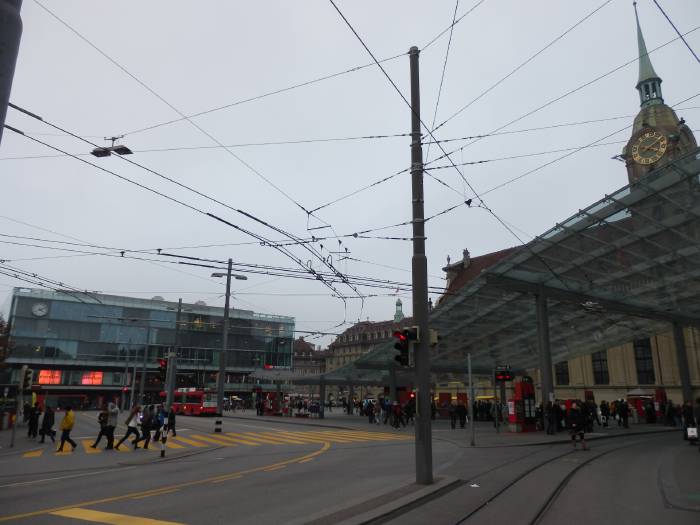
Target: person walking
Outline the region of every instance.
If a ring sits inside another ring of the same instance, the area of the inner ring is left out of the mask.
[[[457,414],[456,408],[454,402],[451,402],[448,407],[448,416],[449,414],[451,428],[454,429],[456,428]]]
[[[606,401],[602,400],[600,404],[600,410],[603,427],[608,427],[608,423],[610,416],[610,409]]]
[[[114,446],[114,433],[118,422],[119,410],[116,404],[110,401],[107,408],[107,424],[106,429],[107,445],[105,450],[113,450]]]
[[[175,410],[171,407],[168,413],[167,420],[167,430],[168,432],[172,432],[172,437],[176,437],[176,415]]]
[[[153,413],[151,423],[151,429],[156,431],[153,437],[154,444],[156,443],[161,439],[161,435],[167,435],[167,429],[164,429],[164,426],[167,420],[167,414],[164,409],[162,405],[158,405]]]
[[[583,450],[589,450],[586,444],[585,437],[586,416],[581,410],[576,402],[573,402],[567,416],[567,426],[569,429],[574,449],[577,449],[576,437],[579,436],[582,444]]]
[[[142,413],[141,424],[142,436],[141,438],[144,442],[143,448],[148,449],[149,444],[151,440],[151,434],[153,414],[153,406],[145,406]]]
[[[53,409],[47,405],[44,414],[42,421],[40,432],[41,438],[39,442],[44,444],[47,434],[51,439],[52,443],[55,443],[55,432],[53,428],[55,421],[55,415]]]
[[[141,406],[135,405],[131,410],[125,422],[127,426],[127,432],[116,445],[114,448],[119,451],[119,447],[130,435],[134,434],[136,436],[132,442],[134,449],[138,449],[138,443],[141,439],[138,429],[138,423],[139,425],[138,417]]]
[[[60,426],[62,432],[60,444],[57,451],[62,453],[65,442],[68,442],[72,447],[73,452],[78,445],[70,438],[70,434],[74,426],[75,422],[75,415],[70,405],[66,407],[64,416]]]
[[[624,400],[620,400],[618,407],[618,411],[623,428],[629,429],[628,419],[629,417],[629,407],[628,403]]]
[[[466,424],[467,416],[467,411],[466,407],[463,402],[459,402],[455,410],[457,416],[460,424],[460,428],[464,429]]]
[[[39,421],[41,410],[38,403],[34,403],[36,404],[30,409],[28,420],[28,437],[33,438],[37,438],[38,433]]]
[[[550,435],[554,435],[556,431],[556,414],[553,403],[549,400],[545,409],[546,430],[546,434]]]
[[[90,447],[96,449],[103,436],[108,439],[108,432],[107,428],[108,420],[108,411],[104,408],[98,413],[98,423],[100,427],[99,432],[94,442]]]

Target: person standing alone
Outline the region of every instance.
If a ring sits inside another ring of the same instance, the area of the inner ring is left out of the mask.
[[[50,437],[52,442],[55,443],[55,431],[53,430],[53,426],[55,422],[55,415],[53,409],[47,405],[44,414],[42,421],[40,432],[41,438],[39,442],[44,443],[47,435]]]
[[[78,445],[70,438],[70,434],[74,426],[75,422],[75,415],[73,411],[71,406],[66,406],[66,411],[61,424],[60,428],[62,432],[60,444],[57,452],[62,452],[65,442],[68,442],[72,447],[73,452]]]

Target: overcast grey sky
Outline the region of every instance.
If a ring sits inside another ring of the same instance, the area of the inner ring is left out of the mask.
[[[136,152],[130,159],[301,237],[331,235],[330,229],[306,230],[322,224],[291,201],[310,210],[410,166],[409,137],[235,147],[230,149],[249,167],[221,148],[142,151],[213,146],[215,142],[186,120],[139,132],[133,131],[179,118],[176,112],[40,7],[41,3],[184,114],[190,115],[370,63],[371,58],[328,1],[149,1],[25,0],[22,10],[24,30],[11,100],[45,119],[102,144],[102,137],[125,134],[123,142]],[[272,248],[255,244],[183,249],[187,246],[250,242],[252,237],[68,157],[6,130],[0,150],[1,187],[0,234],[87,243],[133,251],[150,249],[148,258],[164,260],[158,265],[126,258],[88,255],[1,243],[0,256],[15,266],[86,289],[125,295],[223,304],[223,283],[209,277],[211,269],[177,266],[154,254],[157,247],[189,256],[289,267],[296,263]],[[594,10],[603,7],[436,132],[440,140],[487,133],[638,57],[632,1],[460,0],[457,17],[478,6],[454,26],[437,117],[441,123]],[[191,119],[224,145],[408,133],[411,112],[377,67],[373,66]],[[613,159],[630,135],[627,128],[602,141],[605,145],[587,148],[483,196],[487,205],[526,241],[628,182],[623,164]],[[487,137],[452,155],[455,164],[585,146],[630,124],[639,107],[636,61],[504,128],[508,131],[595,119],[623,118],[596,123]],[[296,317],[298,329],[338,332],[340,323],[361,319],[384,320],[394,315],[395,289],[361,288],[363,292],[380,296],[347,300],[347,307],[320,282],[248,274],[248,281],[234,281],[235,307]],[[455,1],[336,1],[377,58],[391,57],[425,45],[452,23]],[[475,256],[520,243],[485,210],[463,206],[426,223],[430,285],[441,286],[446,255],[457,261],[465,247]],[[405,173],[316,213],[342,235],[410,220],[410,176]],[[410,283],[410,241],[343,238],[353,260],[332,260],[342,273]],[[286,237],[248,218],[118,159],[81,157],[265,237],[280,241]],[[650,54],[669,106],[700,93],[700,66],[679,39]],[[480,193],[566,154],[562,152],[463,166],[463,175]],[[422,119],[432,123],[450,31],[421,53]],[[429,216],[473,196],[454,168],[432,172],[452,188],[425,177],[426,212]],[[10,109],[7,123],[72,154],[86,154],[92,147]],[[651,0],[639,0],[640,18],[649,51],[677,37]],[[700,27],[700,1],[664,0],[659,2],[682,33]],[[395,83],[408,97],[409,57],[402,56],[383,64]],[[700,129],[700,96],[679,106],[691,129]],[[410,225],[368,233],[375,236],[410,237]],[[0,275],[0,304],[19,282]],[[103,252],[96,249],[1,237],[7,241]],[[337,239],[314,243],[324,257],[339,247]],[[686,36],[691,47],[700,51],[700,29]],[[306,250],[294,245],[289,249],[305,263],[312,258]],[[410,296],[402,291],[405,313],[410,314]],[[443,143],[450,152],[468,141]],[[441,153],[433,144],[427,162]],[[347,286],[336,286],[343,294],[354,295]],[[331,337],[311,339],[325,346]]]

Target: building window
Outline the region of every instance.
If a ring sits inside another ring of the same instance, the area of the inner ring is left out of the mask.
[[[609,374],[607,358],[607,351],[601,351],[592,354],[592,367],[594,379],[594,383],[597,385],[609,384]]]
[[[649,339],[636,340],[633,344],[634,348],[635,361],[637,372],[637,377],[639,385],[646,384],[655,384],[655,377],[651,347],[651,343]]]
[[[568,361],[564,361],[555,364],[555,379],[557,385],[569,385],[570,378],[569,377],[569,372]]]

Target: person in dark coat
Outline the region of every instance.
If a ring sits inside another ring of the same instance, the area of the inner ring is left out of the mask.
[[[574,449],[578,448],[577,447],[576,437],[579,436],[584,450],[588,450],[588,449],[585,439],[586,416],[579,407],[577,403],[573,402],[568,412],[567,417],[567,427],[569,429]]]
[[[556,434],[557,418],[553,403],[549,401],[545,409],[546,431],[547,435],[552,435]]]
[[[171,407],[168,413],[167,420],[167,431],[172,432],[172,436],[176,438],[176,417],[175,410]]]
[[[454,403],[450,403],[448,407],[448,412],[452,429],[456,429],[457,413],[456,407]]]
[[[98,413],[98,422],[100,429],[98,434],[94,442],[90,447],[96,449],[103,436],[109,440],[108,421],[108,411],[104,408]]]
[[[36,438],[38,434],[39,420],[41,410],[37,402],[33,407],[31,407],[28,419],[28,437],[32,438]]]
[[[605,427],[607,427],[610,416],[610,409],[608,404],[604,399],[600,404],[600,409],[603,425]]]
[[[618,404],[618,414],[620,415],[620,419],[624,428],[629,428],[628,420],[629,416],[629,405],[625,400],[621,400]]]
[[[460,428],[465,428],[466,421],[467,417],[467,410],[465,405],[461,402],[456,406],[455,411],[457,416],[459,420],[460,426]]]
[[[52,442],[55,443],[55,431],[53,430],[53,426],[55,422],[55,416],[54,412],[52,408],[48,406],[46,407],[42,421],[40,433],[41,436],[40,443],[44,443],[47,435],[50,437]]]

